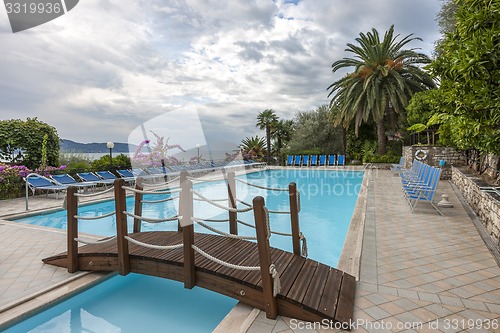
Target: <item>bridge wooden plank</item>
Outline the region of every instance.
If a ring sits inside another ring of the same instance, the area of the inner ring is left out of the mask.
[[[282,279],[283,274],[286,269],[289,265],[294,256],[293,254],[279,249],[271,248],[271,258],[276,267],[277,270],[280,276],[280,279]],[[262,287],[262,281],[261,278],[257,284],[257,286]]]
[[[247,277],[252,274],[258,274],[260,277],[260,273],[256,273],[255,271],[232,270],[227,273],[230,278],[235,281],[239,281],[247,285],[251,285],[246,280]],[[240,263],[241,265],[248,266],[259,266],[259,260],[258,249],[255,245],[248,253],[248,257]],[[256,287],[252,285],[254,289]]]
[[[330,267],[323,264],[319,263],[315,273],[311,280],[311,282],[304,297],[303,302],[304,307],[306,307],[315,311],[316,311],[319,305],[321,299],[321,295],[323,294],[325,286],[330,269]]]
[[[210,255],[222,260],[227,257],[223,256],[227,250],[231,248],[235,245],[235,240],[230,238],[222,237],[222,239],[217,238],[207,237],[208,242],[203,246],[199,246],[201,250],[202,250]],[[197,269],[205,271],[210,272],[219,267],[220,265],[205,257],[195,251],[195,261]]]
[[[290,263],[283,272],[280,276],[281,285],[281,289],[280,294],[284,296],[288,294],[293,284],[306,260],[305,258],[298,256],[293,256],[293,257]]]
[[[236,265],[247,266],[243,264],[246,259],[251,255],[252,251],[257,249],[254,243],[246,242],[245,241],[244,245],[236,249],[231,249],[234,251],[235,255],[231,258],[230,262]],[[231,272],[236,270],[225,266],[221,266],[216,270],[216,274],[223,275],[227,276]]]
[[[353,318],[353,312],[355,293],[356,281],[354,277],[344,272],[337,306],[337,310],[335,315],[335,319],[340,322],[347,322]]]
[[[213,248],[209,254],[223,261],[230,262],[232,263],[232,259],[237,253],[245,244],[245,243],[237,239],[228,238],[228,242],[224,243],[218,243],[216,248]],[[205,258],[204,259],[210,261],[203,267],[208,271],[216,272],[215,271],[222,266],[214,261],[212,261]]]
[[[342,277],[343,272],[336,269],[331,269],[328,275],[318,308],[318,312],[327,316],[330,318],[335,318],[335,316],[337,305],[338,297],[341,285]]]
[[[318,262],[307,259],[301,269],[298,275],[286,296],[290,301],[300,306],[313,277],[316,270],[318,266]]]

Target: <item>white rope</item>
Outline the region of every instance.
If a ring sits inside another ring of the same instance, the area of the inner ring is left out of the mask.
[[[147,183],[143,183],[144,187],[148,187],[148,190],[164,189],[168,185],[170,185],[180,179],[180,177],[177,177],[175,178],[166,182],[156,183],[151,184]]]
[[[74,218],[84,220],[95,220],[108,217],[113,215],[115,214],[114,210],[113,212],[109,212],[109,213],[98,216],[84,216],[74,215]]]
[[[116,237],[117,236],[113,236],[108,238],[95,241],[85,240],[78,238],[74,238],[75,241],[86,245],[92,245],[106,243],[110,241],[115,239]]]
[[[114,188],[112,185],[110,188],[99,192],[87,194],[79,193],[74,193],[74,196],[81,197],[93,197],[110,192],[114,190]]]
[[[266,206],[263,207],[265,214],[265,221],[267,234],[267,238],[268,242],[271,236],[271,230],[270,225],[269,212]]]
[[[302,249],[301,251],[303,256],[306,257],[308,256],[308,252],[307,243],[306,237],[304,236],[302,232],[300,232],[299,235],[299,237],[302,242]]]
[[[273,281],[273,296],[276,297],[279,293],[281,290],[281,283],[280,281],[278,272],[274,264],[271,264],[269,268],[269,273],[271,274]]]
[[[300,193],[301,192],[297,191],[297,203],[298,208],[297,210],[299,214],[301,210],[301,200]]]
[[[290,214],[290,212],[288,211],[282,211],[268,210],[269,213],[278,214]]]
[[[221,265],[229,268],[248,271],[253,271],[260,270],[260,266],[242,266],[229,263],[212,256],[209,254],[205,252],[193,244],[192,247],[194,250],[204,257]]]
[[[236,198],[236,201],[248,207],[252,207],[252,206],[251,204],[244,201]]]
[[[228,222],[231,220],[227,219],[203,219],[203,221],[208,222]]]
[[[276,231],[271,230],[271,234],[274,234],[282,236],[287,236],[289,237],[294,236],[290,233],[287,233]],[[253,228],[257,228],[254,225],[247,223],[238,219],[236,221],[244,225]]]
[[[220,202],[229,200],[226,198],[222,198],[224,199],[211,199],[211,201],[216,202]],[[204,199],[196,198],[192,199],[196,201],[205,201]]]
[[[245,240],[256,240],[258,239],[254,236],[244,236],[236,235],[224,232],[218,229],[212,227],[204,223],[203,224],[203,220],[193,217],[192,220],[193,221],[197,222],[198,224],[211,231],[218,234],[229,238]]]
[[[169,189],[167,188],[163,190],[165,191],[155,190],[140,190],[132,187],[128,187],[124,186],[122,188],[129,191],[136,193],[145,194],[167,194],[179,192],[182,190],[180,189]]]
[[[183,218],[181,217],[183,216],[178,216],[178,215],[166,218],[161,219],[144,217],[142,216],[136,215],[132,213],[125,211],[123,211],[123,214],[145,222],[152,223],[158,223],[172,221],[176,221]]]
[[[274,188],[266,187],[250,183],[249,183],[238,178],[236,178],[234,179],[244,184],[258,188],[267,190],[278,191],[287,191],[290,189],[286,188]]]
[[[141,200],[141,203],[150,204],[160,203],[174,200],[180,197],[178,196],[174,196],[169,198],[157,200]]]
[[[193,190],[191,190],[192,193],[202,199],[216,207],[226,210],[230,212],[247,212],[252,210],[254,208],[252,207],[240,209],[227,207],[228,206],[221,205],[207,198],[201,194]]]
[[[161,250],[169,250],[181,248],[183,247],[183,244],[180,244],[165,246],[156,245],[147,243],[141,242],[132,238],[128,236],[124,236],[125,239],[137,245],[148,248],[152,249]]]

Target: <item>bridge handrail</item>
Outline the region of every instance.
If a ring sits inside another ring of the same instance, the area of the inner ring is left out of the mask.
[[[165,218],[152,218],[141,216],[125,211],[121,212],[129,217],[133,217],[134,219],[138,219],[145,222],[150,223],[160,223],[164,222],[177,221],[183,217],[178,215],[177,215]]]

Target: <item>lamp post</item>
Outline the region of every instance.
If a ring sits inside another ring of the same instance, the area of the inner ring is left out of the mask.
[[[200,162],[200,144],[196,144],[197,152],[197,161],[199,165]]]
[[[106,146],[107,146],[108,149],[109,147],[110,166],[111,168],[112,166],[112,150],[114,147],[114,143],[110,141],[111,142],[107,142]]]

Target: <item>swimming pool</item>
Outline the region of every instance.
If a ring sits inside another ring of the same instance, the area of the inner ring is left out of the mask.
[[[300,228],[307,238],[309,257],[316,260],[335,267],[338,261],[363,177],[363,172],[319,170],[296,170],[268,170],[246,175],[248,182],[267,187],[287,187],[290,181],[295,181],[301,194]],[[289,205],[287,192],[273,192],[247,186],[237,182],[237,197],[249,203],[256,194],[265,197],[267,208],[275,210],[287,210]],[[142,308],[159,294],[153,293],[148,297],[145,292],[127,294],[127,285],[149,285],[149,277],[137,277],[132,275],[133,279],[137,279],[141,282],[128,281],[129,276],[112,278],[108,284],[112,286],[117,285],[124,299],[133,299],[138,308]],[[81,318],[88,317],[88,313],[95,317],[99,317],[105,323],[111,323],[116,326],[113,319],[104,319],[106,312],[88,312],[86,308],[101,308],[100,302],[113,298],[104,292],[104,296],[96,297],[98,301],[94,300],[72,309],[57,315],[64,324],[77,313]],[[114,217],[93,221],[80,221],[79,226],[80,231],[106,236],[115,233]],[[65,229],[66,219],[65,212],[54,213],[16,220],[20,222],[54,227]],[[195,190],[210,198],[227,198],[226,185],[222,182],[210,182],[196,185]],[[152,217],[176,215],[176,202],[160,205],[144,205],[143,215]],[[227,213],[204,202],[195,202],[195,215],[201,215],[206,218],[227,218]],[[201,323],[206,331],[211,331],[229,310],[223,310],[219,316],[212,315],[210,320],[205,318],[183,321],[194,325],[193,328],[184,327],[186,332],[197,331],[196,325]],[[103,215],[114,209],[114,202],[105,202],[99,204],[80,207],[80,215],[90,216]],[[207,308],[227,309],[225,304],[236,304],[234,300],[215,294],[207,294]],[[289,216],[282,214],[271,215],[272,230],[290,232]],[[165,292],[170,296],[164,300],[175,305],[183,303],[184,295],[178,299],[171,299],[170,294],[189,295],[192,291],[184,289],[180,284],[176,287],[174,282],[168,281],[171,291]],[[272,235],[271,242],[272,246],[291,251],[291,241],[288,237]],[[173,223],[166,224],[143,224],[143,231],[154,230],[176,230],[177,226]],[[120,329],[126,331],[135,331],[127,329],[135,326],[137,313],[130,323],[122,322]],[[96,287],[68,300],[73,304],[78,297],[93,298],[86,293],[94,294]],[[238,218],[246,222],[253,223],[253,213],[239,214]],[[254,234],[254,229],[239,225],[239,233],[245,235]],[[126,310],[118,310],[122,304],[127,308],[126,302],[118,301],[109,307],[126,314]],[[176,311],[171,317],[177,323],[180,314]],[[45,325],[55,319],[48,313]],[[127,204],[129,212],[134,207],[130,198]],[[199,226],[195,226],[197,232],[208,232]],[[17,324],[10,332],[19,332],[27,330],[17,330]],[[198,296],[195,303],[203,302],[202,296]],[[155,327],[171,324],[157,323]],[[67,332],[81,332],[70,328]],[[20,325],[33,321],[36,316]],[[161,311],[156,316],[164,318]],[[179,332],[184,331],[180,329],[171,331]],[[218,223],[217,228],[224,230]],[[213,300],[213,296],[221,297]],[[38,328],[34,331],[44,331]],[[100,327],[105,330],[106,325]],[[145,297],[137,297],[138,294]]]

